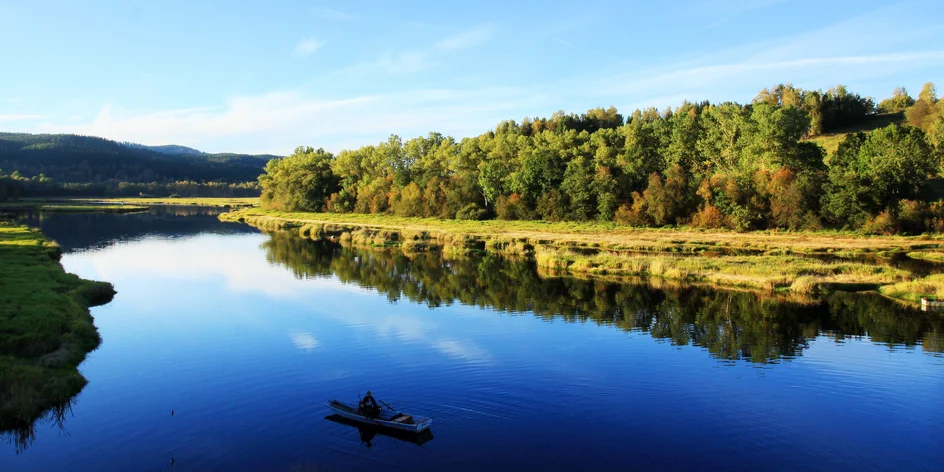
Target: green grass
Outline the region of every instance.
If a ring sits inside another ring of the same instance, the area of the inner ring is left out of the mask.
[[[97,202],[74,200],[56,200],[34,199],[28,199],[21,201],[0,203],[0,211],[6,211],[15,212],[28,210],[46,212],[67,212],[74,213],[79,212],[132,213],[136,212],[147,211],[148,206],[125,204],[101,203]]]
[[[894,113],[878,114],[871,117],[866,122],[853,126],[837,130],[831,133],[818,136],[806,140],[818,144],[826,150],[828,155],[834,154],[838,148],[839,144],[844,140],[847,134],[861,131],[867,133],[873,130],[885,127],[894,123],[902,124],[905,120],[903,112]]]
[[[920,303],[921,298],[925,297],[930,298],[944,298],[944,274],[937,274],[914,280],[902,282],[881,287],[879,292],[888,297],[903,300],[914,303]]]
[[[435,250],[456,254],[485,251],[508,256],[533,258],[538,266],[546,272],[585,276],[637,276],[797,294],[822,294],[840,290],[859,291],[912,282],[918,277],[903,268],[895,267],[886,257],[898,253],[933,259],[944,251],[944,240],[939,236],[870,236],[838,231],[801,232],[763,231],[743,233],[689,228],[634,228],[606,222],[466,221],[356,214],[290,213],[248,207],[221,215],[222,220],[244,222],[266,230],[288,230],[310,239],[328,238],[343,244],[366,247],[398,246],[407,253]],[[914,301],[914,297],[902,296],[905,290],[881,292],[900,299]]]
[[[0,304],[0,431],[24,431],[37,419],[67,403],[87,383],[76,368],[87,354],[98,346],[100,339],[87,307],[108,302],[115,292],[109,283],[88,281],[65,272],[59,263],[60,249],[36,230],[0,221]]]

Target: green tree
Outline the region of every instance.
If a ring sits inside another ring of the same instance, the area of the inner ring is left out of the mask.
[[[328,197],[338,190],[338,180],[333,174],[330,164],[333,156],[322,149],[315,150],[310,147],[297,147],[293,154],[285,158],[272,160],[267,163],[264,173],[258,178],[262,188],[262,203],[263,207],[287,211],[321,211]]]

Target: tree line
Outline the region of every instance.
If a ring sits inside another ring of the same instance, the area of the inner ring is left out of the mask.
[[[260,185],[256,182],[247,182],[237,183],[178,181],[161,183],[157,182],[143,183],[112,181],[96,183],[86,183],[59,182],[42,174],[31,177],[25,177],[17,171],[7,174],[0,168],[0,202],[17,201],[22,198],[35,197],[135,197],[142,196],[165,197],[254,197],[260,195]]]
[[[372,213],[466,219],[611,220],[630,225],[690,225],[709,228],[762,229],[816,229],[827,227],[862,229],[872,232],[944,231],[944,204],[928,200],[940,170],[944,138],[944,109],[929,82],[915,101],[903,88],[879,104],[839,86],[826,91],[808,91],[785,84],[761,91],[751,104],[686,102],[677,108],[636,110],[626,119],[614,108],[598,108],[579,115],[558,112],[549,117],[500,122],[492,131],[460,140],[437,133],[404,141],[394,134],[384,142],[336,154],[301,146],[289,157],[270,161],[260,179],[263,206],[280,210]],[[814,140],[819,135],[850,131],[830,156]],[[882,113],[902,113],[902,122],[863,133]]]

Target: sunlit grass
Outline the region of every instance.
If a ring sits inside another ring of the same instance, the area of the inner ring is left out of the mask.
[[[880,293],[889,297],[908,301],[916,303],[920,302],[921,298],[933,298],[944,299],[944,274],[938,274],[914,280],[897,283],[881,287]]]
[[[454,234],[491,239],[498,237],[521,240],[539,244],[559,244],[616,250],[695,252],[718,250],[744,250],[761,253],[775,252],[790,253],[863,253],[913,251],[931,248],[944,248],[944,236],[868,236],[848,231],[828,230],[812,232],[794,232],[773,230],[749,232],[738,232],[731,230],[709,230],[687,227],[645,228],[620,225],[613,222],[565,222],[488,220],[478,221],[447,220],[432,218],[411,218],[386,215],[283,212],[251,208],[225,214],[222,218],[232,221],[255,219],[257,223],[264,224],[263,220],[299,224],[325,224],[359,226],[381,229],[391,229],[444,234]]]
[[[370,247],[398,246],[406,252],[437,251],[464,254],[476,251],[533,258],[539,267],[552,273],[592,276],[637,276],[799,294],[822,294],[839,290],[858,291],[911,282],[916,277],[907,270],[882,261],[885,256],[901,253],[934,258],[944,250],[944,240],[937,236],[869,236],[837,231],[801,232],[765,231],[741,233],[730,231],[710,231],[693,228],[634,228],[607,222],[465,221],[356,214],[290,213],[248,208],[220,215],[226,221],[242,221],[265,230],[288,230],[310,239],[330,238],[343,244]],[[883,290],[888,296],[914,301],[915,297],[902,297],[905,290]]]

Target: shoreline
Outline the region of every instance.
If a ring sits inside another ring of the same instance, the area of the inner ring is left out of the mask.
[[[244,207],[219,216],[222,221],[243,222],[267,231],[288,230],[310,239],[327,239],[352,246],[396,247],[406,252],[441,251],[445,254],[460,255],[481,252],[534,259],[539,268],[558,274],[591,277],[646,277],[768,292],[820,295],[841,291],[854,292],[873,291],[906,304],[917,305],[923,296],[944,296],[944,265],[938,262],[944,253],[944,239],[937,236],[864,236],[839,232],[794,233],[769,231],[740,233],[732,231],[704,231],[685,228],[638,228],[598,222],[488,221],[468,221],[397,217],[381,215],[282,212]],[[927,273],[919,273],[900,261],[913,262],[917,260],[928,266]]]
[[[4,269],[0,275],[0,321],[4,327],[0,338],[0,433],[10,433],[19,447],[31,440],[33,422],[50,416],[59,417],[88,382],[77,369],[88,353],[99,347],[101,339],[88,308],[110,302],[116,293],[111,283],[86,280],[66,272],[60,263],[61,249],[39,231],[26,226],[0,220],[0,264]]]

